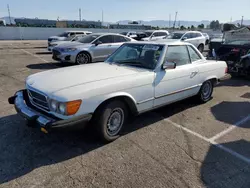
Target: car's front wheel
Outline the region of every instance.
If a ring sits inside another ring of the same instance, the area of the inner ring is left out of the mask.
[[[213,90],[213,82],[210,80],[206,81],[202,84],[202,85],[198,94],[198,99],[199,97],[200,102],[205,103],[211,99],[212,98]]]
[[[198,47],[198,49],[202,54],[204,50],[204,45],[202,44],[201,43]]]
[[[109,142],[113,141],[119,137],[122,129],[124,126],[126,122],[128,114],[128,110],[126,105],[123,102],[119,101],[112,101],[103,105],[96,113],[94,119],[94,125],[96,128],[99,134],[104,141]]]
[[[76,64],[82,65],[80,64],[86,64],[91,62],[91,59],[89,54],[85,52],[83,52],[79,53],[76,57]]]

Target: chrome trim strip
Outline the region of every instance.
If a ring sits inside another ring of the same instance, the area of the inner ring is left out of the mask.
[[[166,94],[154,97],[156,98],[154,99],[156,99],[168,96],[176,94],[182,92],[193,89],[197,87],[200,87],[202,85],[200,84],[198,85],[192,86],[184,89],[175,91],[171,93]]]
[[[152,97],[154,98],[150,98],[136,103],[139,104],[140,104],[148,102],[154,100],[156,98]]]

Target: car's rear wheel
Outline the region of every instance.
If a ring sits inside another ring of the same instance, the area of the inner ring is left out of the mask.
[[[197,49],[202,53],[203,53],[204,49],[204,45],[202,44],[200,44]]]
[[[213,90],[213,84],[212,80],[207,80],[209,81],[205,81],[202,85],[198,94],[198,98],[200,102],[205,103],[211,99],[212,98]]]
[[[80,64],[86,64],[91,62],[91,59],[89,54],[85,52],[82,52],[78,54],[76,58],[76,64],[82,65]]]
[[[119,137],[122,130],[126,122],[128,114],[128,110],[126,105],[122,102],[117,100],[118,101],[111,101],[105,104],[99,109],[97,111],[94,116],[94,120],[93,122],[99,134],[104,141],[109,142],[113,141]]]

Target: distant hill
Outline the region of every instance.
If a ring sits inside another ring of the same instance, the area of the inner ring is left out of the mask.
[[[206,26],[210,24],[210,22],[209,20],[193,21],[178,20],[176,23],[176,26],[182,25],[186,27],[190,27],[192,25],[196,26],[196,27],[201,24],[204,24]],[[162,27],[169,27],[169,21],[167,20],[156,20],[148,21],[138,20],[139,24],[150,25],[157,27],[157,26]],[[129,24],[127,23],[132,22],[132,20],[122,20],[115,23],[124,24]],[[250,25],[250,20],[244,20],[243,24],[248,25]],[[232,23],[238,24],[236,23],[241,23],[241,21],[239,20],[237,20]],[[170,23],[171,27],[172,27],[174,22],[173,19]]]

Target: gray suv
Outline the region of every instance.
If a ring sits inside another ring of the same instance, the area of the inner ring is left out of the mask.
[[[53,59],[58,61],[79,64],[85,64],[93,62],[103,61],[112,53],[124,43],[124,42],[135,41],[134,39],[119,34],[107,33],[94,33],[96,34],[91,34],[86,36],[75,42],[66,43],[60,44],[54,47],[52,53],[53,51]]]

